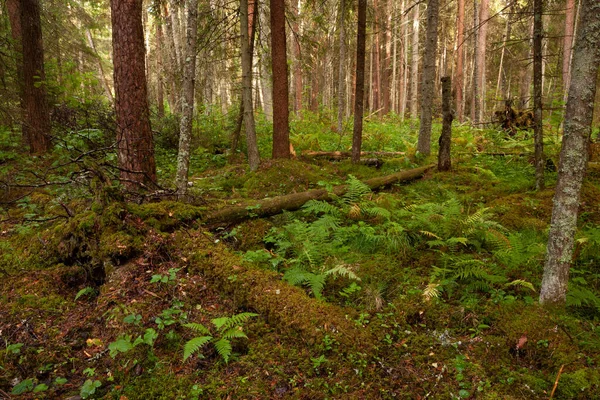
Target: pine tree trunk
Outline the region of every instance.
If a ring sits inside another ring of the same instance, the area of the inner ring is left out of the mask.
[[[360,160],[362,141],[362,131],[364,107],[364,88],[365,78],[366,22],[366,12],[367,0],[358,0],[357,44],[356,57],[356,79],[355,94],[354,117],[353,139],[352,148],[352,162],[357,164]]]
[[[463,93],[464,77],[464,43],[465,39],[464,34],[465,23],[464,25],[465,9],[464,0],[458,0],[457,21],[457,41],[456,64],[455,93],[456,93],[456,106],[458,120],[462,123],[464,118],[464,97]]]
[[[399,110],[402,122],[405,120],[408,96],[408,76],[409,48],[408,44],[409,40],[408,23],[408,19],[405,15],[406,5],[406,0],[402,0],[401,11],[402,18],[401,19],[403,43],[402,44],[403,61],[401,67],[401,88],[400,92],[401,94]]]
[[[164,99],[164,83],[163,50],[162,52],[163,44],[163,37],[162,26],[159,21],[156,25],[156,44],[157,52],[156,50],[157,84],[157,114],[158,118],[163,118],[165,114]]]
[[[577,227],[578,209],[582,184],[586,173],[589,139],[591,131],[596,86],[600,63],[600,2],[593,0],[582,0],[581,7],[580,27],[577,35],[572,62],[572,75],[565,115],[563,142],[560,157],[558,177],[553,204],[553,209],[546,257],[539,301],[543,304],[553,304],[564,305],[566,298],[570,266],[572,261],[574,240]]]
[[[252,97],[252,61],[254,28],[250,22],[250,14],[254,14],[255,6],[253,3],[251,13],[249,7],[248,0],[241,0],[240,5],[241,37],[242,78],[242,87],[243,109],[249,165],[251,171],[257,170],[260,164],[260,160],[257,142],[254,117],[254,111]]]
[[[540,190],[544,188],[544,165],[543,142],[542,100],[542,95],[543,83],[542,78],[543,74],[542,67],[543,60],[542,49],[543,24],[542,20],[543,6],[543,0],[534,0],[534,35],[533,44],[534,64],[533,68],[534,82],[534,130],[535,152],[535,184],[536,190]]]
[[[24,87],[22,41],[21,10],[21,4],[20,0],[6,0],[6,5],[11,27],[11,34],[13,41],[14,48],[13,48],[16,61],[17,77],[20,113],[19,122],[21,126],[22,138],[23,145],[29,147],[29,126],[26,122],[26,116],[27,114]]]
[[[168,76],[169,86],[168,99],[170,112],[175,114],[179,112],[178,108],[177,99],[180,71],[179,60],[176,51],[176,47],[174,39],[175,34],[173,28],[172,21],[166,1],[163,6],[163,15],[165,31],[165,49],[168,55],[168,59],[166,71]]]
[[[484,119],[485,108],[486,80],[486,54],[487,36],[489,13],[489,0],[481,0],[479,11],[479,19],[478,17],[479,26],[477,38],[477,45],[476,52],[478,53],[477,58],[477,74],[476,78],[478,92],[476,98],[478,103],[476,109],[479,113],[476,117],[476,123],[481,123]]]
[[[340,134],[343,132],[344,117],[346,104],[345,103],[346,94],[345,77],[346,47],[345,21],[346,17],[346,0],[341,0],[340,15],[339,49],[338,81],[337,106],[337,129]]]
[[[290,158],[289,128],[289,91],[286,46],[285,19],[285,0],[270,0],[271,22],[271,40],[272,62],[273,90],[273,158]]]
[[[473,39],[474,43],[473,60],[472,94],[472,100],[471,117],[474,124],[479,124],[480,110],[481,105],[479,97],[480,96],[479,79],[480,74],[479,70],[481,63],[479,59],[480,55],[480,51],[478,50],[480,29],[479,12],[478,14],[479,7],[478,0],[474,0],[473,21]]]
[[[192,134],[194,105],[196,60],[198,12],[198,0],[186,0],[186,6],[188,15],[187,30],[185,37],[184,60],[184,72],[182,85],[181,106],[182,111],[180,125],[179,148],[177,162],[176,187],[179,196],[185,196],[187,192],[189,171],[190,151],[190,146]]]
[[[451,82],[450,77],[441,77],[442,93],[442,104],[443,122],[441,134],[439,140],[438,169],[440,171],[449,171],[451,168],[451,131],[453,118],[452,105]]]
[[[145,64],[144,39],[142,21],[142,0],[111,0],[112,39],[113,45],[114,79],[116,115],[117,125],[117,147],[118,163],[121,170],[121,178],[125,186],[130,189],[135,189],[141,185],[146,187],[156,181],[156,173],[152,132],[150,124],[145,71]]]
[[[268,121],[273,121],[272,77],[268,67],[268,55],[261,49],[259,65],[262,95],[263,99],[263,111]],[[266,14],[266,7],[258,7],[260,23],[260,39],[262,43],[268,43],[269,37],[267,30],[269,26],[269,19]]]
[[[499,100],[499,96],[501,95],[503,100],[508,100],[507,96],[505,96],[505,79],[504,62],[506,50],[506,46],[507,42],[510,38],[511,33],[512,13],[513,7],[514,6],[510,5],[509,12],[506,23],[505,31],[503,39],[500,61],[498,71],[498,75],[495,96],[495,101]]]
[[[437,36],[439,9],[439,0],[428,0],[427,15],[427,25],[425,49],[423,59],[423,70],[421,88],[421,110],[420,127],[417,147],[417,151],[428,156],[431,152],[432,111],[435,92],[436,60],[437,52]]]
[[[90,29],[86,29],[86,37],[90,48],[94,54],[97,62],[98,74],[103,86],[105,93],[111,104],[113,104],[114,100],[110,86],[105,74],[101,58],[98,54]]]
[[[301,34],[300,13],[300,9],[301,5],[300,0],[295,0],[296,4],[292,7],[294,15],[294,21],[293,25],[294,31],[292,35],[292,39],[293,45],[292,44],[293,56],[293,71],[294,93],[294,110],[296,115],[300,115],[302,107],[303,83],[303,77],[301,59],[301,55],[300,38]]]
[[[411,63],[411,93],[410,110],[411,118],[415,119],[418,118],[418,81],[419,73],[418,69],[419,65],[419,15],[420,3],[418,3],[413,6],[413,21]]]

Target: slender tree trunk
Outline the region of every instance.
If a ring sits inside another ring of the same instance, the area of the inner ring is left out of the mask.
[[[176,97],[178,93],[179,70],[180,72],[179,60],[176,51],[176,47],[174,39],[175,32],[173,28],[172,21],[167,3],[164,3],[163,9],[165,32],[165,37],[166,51],[168,55],[168,67],[166,71],[169,78],[169,88],[168,99],[170,112],[175,114],[179,113]]]
[[[352,146],[352,163],[356,163],[360,162],[360,158],[362,142],[362,131],[364,107],[364,93],[365,71],[366,29],[366,16],[367,0],[358,0],[357,44],[355,98],[354,115],[353,141]]]
[[[421,88],[421,110],[420,127],[417,147],[417,151],[428,156],[431,152],[432,111],[435,92],[436,60],[437,50],[437,34],[439,10],[439,0],[428,0],[427,17],[427,25],[425,49],[423,59],[423,70]]]
[[[451,82],[450,77],[441,77],[442,91],[442,104],[443,122],[442,131],[439,140],[438,169],[440,171],[449,171],[451,168],[451,133],[453,117],[452,106]]]
[[[248,154],[248,161],[251,172],[258,169],[260,161],[256,135],[252,97],[252,65],[253,41],[254,29],[251,22],[249,25],[250,12],[248,0],[241,0],[240,5],[241,37],[242,78],[243,93],[242,93],[245,128]],[[255,4],[253,4],[252,14],[254,14]]]
[[[543,0],[534,0],[534,43],[533,47],[534,59],[534,128],[535,154],[535,184],[536,190],[540,190],[544,188],[544,165],[543,142],[542,105],[542,91],[543,87],[542,74],[542,65],[543,61],[542,52],[542,47],[543,25],[542,19],[543,9]]]
[[[464,25],[465,9],[464,0],[458,0],[457,21],[457,42],[456,65],[455,91],[456,95],[456,106],[458,120],[463,123],[464,115],[464,98],[463,94],[464,76],[464,69],[463,65],[464,61],[464,47],[463,45],[465,40],[464,35],[465,23]]]
[[[480,74],[479,70],[481,63],[479,58],[481,55],[480,51],[478,50],[480,29],[479,15],[478,11],[479,7],[478,0],[474,0],[473,21],[474,28],[473,29],[473,39],[474,43],[473,60],[472,96],[472,100],[471,117],[474,124],[479,124],[480,120],[479,121],[481,105],[479,97],[480,96],[479,79]]]
[[[25,114],[24,124],[28,125],[28,140],[31,153],[45,153],[50,149],[51,145],[50,131],[51,127],[49,107],[46,96],[45,74],[44,67],[44,54],[39,0],[21,0],[21,20],[24,88]]]
[[[513,6],[511,4],[509,14],[507,18],[506,24],[501,53],[500,61],[498,71],[498,75],[495,96],[495,100],[497,101],[500,94],[502,94],[503,100],[507,100],[504,95],[505,91],[505,88],[503,84],[505,80],[504,62],[506,50],[506,46],[507,42],[510,38],[511,32],[511,23]]]
[[[413,14],[412,49],[411,58],[411,93],[410,110],[411,118],[415,119],[418,118],[418,79],[419,75],[418,71],[419,63],[419,15],[420,3],[413,6],[414,9]]]
[[[380,40],[381,36],[381,22],[380,9],[378,0],[373,0],[374,16],[374,24],[373,29],[375,33],[373,38],[371,55],[372,59],[371,88],[372,95],[371,110],[381,117],[381,88],[380,65],[381,51],[380,53],[381,44]]]
[[[186,6],[188,15],[187,30],[185,37],[184,60],[184,72],[182,85],[181,106],[182,113],[181,118],[180,125],[179,148],[177,162],[176,187],[179,196],[185,196],[187,192],[189,171],[190,151],[190,146],[192,134],[194,105],[197,37],[198,11],[198,0],[186,0]]]
[[[159,118],[163,118],[165,114],[164,99],[164,76],[163,72],[164,68],[163,57],[163,37],[162,26],[159,20],[156,24],[156,41],[157,55],[156,59],[157,65],[157,115]]]
[[[477,37],[477,45],[476,49],[478,66],[477,70],[478,74],[476,77],[478,93],[477,94],[476,99],[478,103],[476,108],[478,112],[476,118],[476,122],[479,123],[484,120],[486,85],[486,52],[487,36],[489,13],[489,0],[480,0],[479,17],[479,31]]]
[[[346,104],[345,103],[346,94],[345,77],[346,42],[345,23],[346,15],[346,0],[341,0],[340,15],[339,47],[338,83],[337,104],[337,129],[340,134],[343,132],[344,117]]]
[[[6,0],[6,5],[11,27],[11,34],[14,45],[14,52],[16,60],[17,78],[20,112],[19,122],[21,126],[22,136],[22,143],[29,148],[29,126],[26,122],[26,117],[27,113],[25,95],[23,68],[23,54],[22,37],[21,14],[21,0]]]
[[[121,170],[121,178],[125,186],[131,189],[136,189],[139,184],[146,186],[156,182],[156,173],[152,132],[150,124],[145,69],[144,39],[142,21],[142,0],[111,0],[111,10],[114,74],[115,100],[117,127],[117,147],[118,163]]]
[[[183,58],[182,52],[184,51],[181,41],[184,40],[181,30],[179,15],[179,5],[178,1],[174,0],[169,0],[168,2],[170,11],[169,16],[172,29],[172,38],[174,45],[174,49],[176,57],[176,65],[178,66],[178,70],[181,71],[185,62]]]
[[[86,37],[90,48],[93,52],[96,59],[99,77],[104,87],[105,93],[109,100],[112,105],[114,100],[108,79],[106,77],[102,63],[102,60],[98,53],[90,30],[86,28]]]
[[[391,91],[394,86],[390,83],[391,74],[390,65],[392,57],[392,33],[392,24],[393,4],[394,0],[387,0],[386,9],[387,14],[386,19],[385,29],[383,37],[384,41],[384,47],[385,51],[384,56],[382,72],[382,95],[383,115],[389,114],[391,107]]]
[[[300,35],[301,35],[300,10],[301,5],[300,0],[296,0],[294,5],[292,8],[294,15],[294,21],[293,25],[294,31],[292,35],[293,65],[294,95],[294,110],[296,115],[300,115],[302,107],[303,83],[303,78],[301,58]]]
[[[562,75],[564,99],[566,102],[571,75],[571,59],[575,21],[575,13],[576,9],[575,4],[575,0],[566,0],[565,23],[563,45]]]
[[[532,17],[530,20],[530,45],[527,58],[524,66],[522,70],[522,76],[520,90],[520,109],[528,108],[531,96],[530,92],[532,76],[532,69],[533,49],[533,39],[534,21]]]
[[[286,50],[285,15],[285,0],[270,0],[271,22],[271,39],[273,88],[273,158],[290,158],[289,128],[289,93],[288,74]]]
[[[268,54],[261,48],[259,67],[260,67],[260,74],[261,86],[263,101],[263,110],[268,121],[273,121],[272,77],[268,67],[267,69],[268,61]],[[269,33],[267,30],[269,26],[269,19],[266,13],[266,7],[256,7],[259,13],[260,23],[260,39],[262,43],[269,43]]]
[[[402,122],[405,118],[407,104],[408,94],[408,74],[409,48],[408,44],[409,40],[408,23],[408,19],[406,15],[406,0],[402,0],[401,12],[402,16],[401,21],[402,28],[403,46],[403,55],[401,83],[401,95],[399,111]]]
[[[581,0],[581,10],[580,25],[573,54],[572,67],[572,75],[565,116],[564,133],[556,188],[543,277],[540,293],[540,303],[545,304],[560,304],[565,304],[569,275],[569,270],[573,255],[573,247],[576,230],[581,187],[586,173],[589,138],[591,131],[596,86],[600,63],[600,2],[593,0]]]

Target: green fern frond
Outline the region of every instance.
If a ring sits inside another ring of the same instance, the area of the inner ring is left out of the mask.
[[[220,332],[225,331],[243,325],[249,319],[258,315],[254,313],[245,312],[234,315],[230,317],[224,317],[216,318],[211,321]]]
[[[339,217],[341,214],[339,208],[336,206],[327,202],[318,200],[309,200],[301,209],[308,214],[320,215],[321,214]]]
[[[222,334],[222,338],[230,340],[236,338],[247,338],[247,337],[240,325],[235,327],[230,329],[226,331]]]
[[[347,189],[346,193],[342,197],[342,202],[346,204],[350,204],[359,202],[363,196],[371,194],[371,190],[368,185],[365,184],[352,175],[349,175],[347,182]]]
[[[389,220],[391,217],[391,212],[388,210],[384,208],[375,206],[376,207],[373,207],[363,208],[363,213],[372,218],[375,218],[379,220]]]
[[[535,292],[535,288],[534,288],[533,284],[527,281],[519,279],[518,279],[510,282],[505,285],[506,287],[515,286],[524,287],[529,289],[534,292]]]
[[[293,267],[286,270],[283,276],[283,279],[292,285],[300,285],[307,281],[312,274],[301,268],[297,267]]]
[[[306,282],[308,283],[309,287],[316,299],[322,299],[322,292],[324,288],[326,280],[326,274],[310,274]]]
[[[427,231],[423,230],[418,231],[423,235],[427,237],[434,238],[439,240],[443,240],[441,237],[432,232]]]
[[[225,338],[222,338],[213,343],[217,352],[222,358],[225,362],[227,364],[232,353],[232,346],[230,340],[229,340]]]
[[[588,288],[580,285],[571,283],[569,286],[567,295],[566,304],[567,306],[578,307],[592,307],[596,309],[596,312],[600,313],[600,298],[598,295]]]
[[[211,336],[203,336],[201,337],[197,337],[190,340],[184,345],[184,353],[183,360],[184,362],[207,343],[211,341],[214,338]]]
[[[203,324],[197,323],[185,323],[187,324],[183,324],[183,326],[189,328],[195,332],[200,334],[209,335],[210,335],[210,333],[209,329],[204,326]]]

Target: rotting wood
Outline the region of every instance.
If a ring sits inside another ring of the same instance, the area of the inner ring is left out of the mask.
[[[337,159],[346,158],[350,158],[353,154],[349,151],[335,151],[331,152],[319,151],[305,151],[307,152],[302,152],[301,157],[312,158],[320,158],[318,157],[327,158]],[[363,151],[360,156],[383,157],[389,157],[402,156],[406,154],[405,152],[396,152],[374,151]]]
[[[298,193],[289,194],[261,200],[246,202],[242,204],[222,209],[207,215],[203,220],[206,225],[211,226],[234,223],[253,218],[262,218],[278,214],[284,211],[290,211],[297,210],[310,200],[322,200],[327,201],[332,199],[332,194],[336,196],[341,196],[345,194],[347,190],[347,185],[340,185],[333,188],[331,192],[324,189],[316,189]],[[428,171],[435,167],[434,164],[421,167],[367,180],[363,182],[373,190],[393,184],[411,180],[421,177]]]

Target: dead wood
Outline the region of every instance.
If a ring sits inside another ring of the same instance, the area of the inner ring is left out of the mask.
[[[291,211],[299,209],[310,200],[322,200],[329,201],[334,196],[341,196],[345,194],[347,190],[347,185],[341,185],[334,187],[330,193],[325,189],[316,189],[298,193],[294,193],[261,200],[249,201],[242,204],[222,209],[207,215],[204,219],[205,224],[212,227],[224,224],[230,224],[253,218],[262,218],[278,214],[284,211]],[[429,170],[435,167],[433,164],[421,167],[395,173],[390,175],[373,178],[363,182],[373,190],[397,183],[412,180],[421,177]]]
[[[347,152],[337,151],[330,152],[320,151],[306,151],[301,153],[301,157],[308,158],[325,158],[334,160],[338,160],[344,158],[350,158],[352,155],[352,153],[348,151]],[[405,155],[405,152],[396,152],[374,151],[365,151],[361,152],[361,156],[380,157],[393,157]]]

